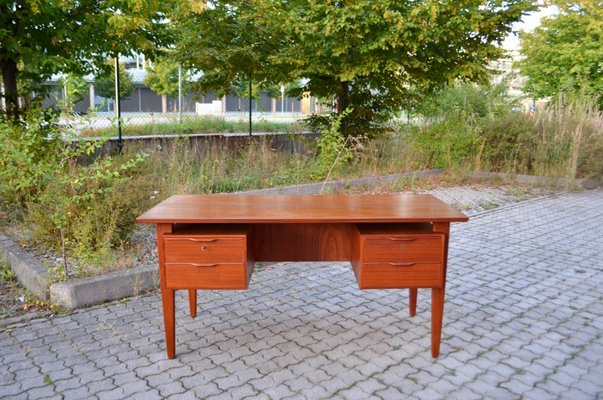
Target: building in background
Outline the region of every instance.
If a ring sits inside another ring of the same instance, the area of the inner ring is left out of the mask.
[[[176,98],[167,95],[167,105],[163,106],[162,97],[149,88],[144,82],[147,75],[146,67],[151,63],[143,55],[120,58],[135,87],[131,96],[121,99],[121,113],[158,114],[182,113],[192,115],[223,115],[231,113],[249,113],[249,99],[245,97],[241,98],[234,95],[229,95],[219,98],[212,93],[203,94],[190,92],[183,93],[181,102]],[[252,99],[251,108],[252,112],[263,114],[298,114],[303,115],[317,112],[319,108],[317,99],[308,96],[301,99],[283,96],[275,99],[268,96],[267,92],[262,92],[258,101]],[[95,93],[94,84],[95,77],[90,74],[84,77],[89,86],[88,95],[75,104],[73,112],[81,114],[94,110],[97,115],[112,115],[114,111],[114,99],[102,97]],[[55,75],[45,84],[50,86],[49,94],[43,103],[47,106],[58,107],[60,100],[64,97],[65,93],[59,82],[61,75]],[[182,103],[182,111],[177,107]]]
[[[507,94],[518,102],[523,112],[532,112],[537,108],[542,108],[548,103],[549,99],[533,99],[526,93],[523,90],[526,79],[521,75],[519,70],[514,65],[521,60],[521,55],[517,49],[513,50],[506,50],[507,56],[491,63],[489,67],[491,70],[496,71],[491,78],[491,83],[497,85],[503,83],[508,87]]]

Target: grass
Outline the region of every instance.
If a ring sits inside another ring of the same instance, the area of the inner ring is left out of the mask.
[[[576,178],[599,178],[603,175],[603,111],[598,109],[595,100],[588,98],[578,98],[559,101],[540,111],[534,116],[510,112],[496,116],[452,115],[421,126],[407,126],[402,128],[416,164],[425,167],[440,168],[456,171],[488,171],[565,178],[570,186]]]
[[[247,133],[249,130],[248,122],[243,120],[239,121],[227,121],[222,117],[187,117],[183,118],[182,122],[161,120],[156,122],[138,124],[136,119],[141,117],[134,117],[130,118],[124,118],[122,126],[122,135],[127,136],[154,135],[176,135],[199,134],[234,133]],[[251,123],[253,132],[281,133],[298,133],[306,130],[301,123],[276,122],[262,120]],[[86,129],[81,132],[79,136],[86,137],[116,136],[116,123],[112,123],[112,127],[96,129]]]
[[[603,111],[598,109],[594,100],[581,98],[567,104],[561,99],[556,103],[536,115],[534,125],[538,140],[538,144],[535,149],[535,164],[532,173],[536,175],[560,177],[570,180],[578,178],[600,178],[603,174],[603,120]]]
[[[255,138],[241,142],[234,146],[226,146],[222,143],[201,144],[183,139],[175,141],[171,146],[153,152],[148,158],[143,171],[138,181],[142,190],[146,190],[151,200],[157,201],[172,194],[209,193],[229,192],[322,181],[315,173],[315,156],[310,144],[308,153],[285,153],[274,150],[268,138]],[[381,175],[412,170],[412,165],[401,149],[391,145],[390,138],[369,143],[338,175],[331,176],[335,179],[372,175]],[[137,151],[134,147],[129,151]]]

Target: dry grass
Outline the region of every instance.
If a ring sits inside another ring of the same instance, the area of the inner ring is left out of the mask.
[[[568,179],[600,177],[603,173],[603,112],[597,109],[596,102],[591,99],[577,99],[573,101],[564,103],[562,99],[536,115],[534,126],[539,141],[536,150],[534,170],[535,175],[562,177]]]

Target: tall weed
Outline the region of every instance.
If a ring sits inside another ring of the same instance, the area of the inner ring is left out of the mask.
[[[569,99],[562,98],[537,114],[534,124],[538,142],[534,172],[538,174],[564,177],[568,179],[603,177],[603,111],[598,109],[596,99],[587,97],[574,97]]]
[[[443,99],[444,104],[435,104],[425,108],[439,117],[418,126],[405,127],[407,142],[412,149],[414,157],[422,167],[485,170],[568,178],[568,179],[602,177],[603,172],[603,114],[597,107],[596,99],[585,97],[563,98],[540,111],[534,116],[512,111],[510,102],[505,112],[504,103],[492,108],[498,112],[484,112],[489,109],[477,100],[472,90],[466,102],[458,95],[467,92],[466,88]],[[436,114],[442,110],[455,110],[445,115]]]

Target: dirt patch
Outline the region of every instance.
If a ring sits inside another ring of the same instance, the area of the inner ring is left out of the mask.
[[[6,262],[0,262],[0,321],[9,318],[17,317],[32,313],[37,313],[49,311],[51,307],[47,302],[41,300],[21,286]]]

